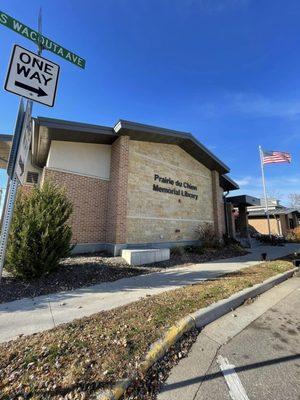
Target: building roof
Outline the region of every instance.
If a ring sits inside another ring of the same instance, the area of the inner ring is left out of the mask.
[[[248,195],[239,195],[237,196],[231,196],[226,198],[226,202],[231,203],[234,207],[243,206],[253,206],[258,205],[260,204],[260,200],[258,198]]]
[[[239,185],[234,181],[227,175],[220,175],[220,186],[225,190],[223,191],[227,191],[238,190],[239,189]]]
[[[117,137],[117,136],[113,129],[105,126],[95,125],[62,120],[42,117],[33,118],[32,158],[33,162],[40,167],[44,167],[45,166],[48,154],[50,148],[51,140],[67,141],[89,143],[94,143],[111,144]]]
[[[76,141],[81,142],[110,144],[121,135],[126,135],[135,140],[172,144],[178,145],[199,161],[210,169],[214,169],[218,171],[222,174],[229,172],[229,168],[189,133],[171,130],[167,129],[128,121],[120,120],[113,128],[88,124],[40,117],[34,118],[34,145],[33,154],[35,162],[41,167],[45,165],[48,152],[51,140]]]
[[[110,127],[76,122],[42,117],[33,118],[32,161],[41,168],[45,166],[50,146],[52,140],[92,143],[112,144],[120,135],[126,135],[135,140],[178,145],[194,158],[211,170],[216,170],[221,174],[220,182],[221,187],[226,191],[238,189],[238,185],[230,178],[226,174],[231,170],[222,161],[211,152],[190,133],[162,128],[123,120],[119,120],[114,127]],[[1,147],[0,149],[0,156],[2,156]]]
[[[298,209],[294,208],[279,208],[281,209],[277,209],[269,210],[269,215],[287,215],[291,213],[296,213],[299,218],[300,216],[300,212]],[[264,209],[260,210],[254,210],[248,209],[248,216],[251,217],[261,216],[265,216],[266,214]]]
[[[190,133],[179,131],[171,130],[159,127],[142,124],[124,120],[120,120],[114,127],[115,132],[119,135],[127,135],[134,140],[163,143],[178,145],[193,157],[211,170],[216,170],[222,174],[228,173],[230,169],[201,143]]]

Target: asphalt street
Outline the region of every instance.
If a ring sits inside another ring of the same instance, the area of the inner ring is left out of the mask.
[[[288,281],[274,288],[249,305],[245,305],[206,327],[195,344],[189,357],[176,366],[158,398],[160,400],[190,399],[197,400],[287,400],[300,400],[300,278],[293,278]]]

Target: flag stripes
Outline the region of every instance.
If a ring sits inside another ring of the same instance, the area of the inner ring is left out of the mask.
[[[263,151],[263,155],[262,153],[263,159],[263,164],[280,163],[285,162],[290,163],[291,161],[291,154],[286,152],[274,151]]]

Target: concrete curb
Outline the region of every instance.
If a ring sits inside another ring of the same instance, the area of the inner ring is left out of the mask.
[[[298,267],[288,271],[270,278],[261,283],[240,291],[226,299],[218,301],[217,303],[214,303],[204,309],[201,309],[192,314],[192,315],[195,320],[196,324],[196,328],[201,328],[219,318],[225,314],[238,307],[244,303],[247,299],[254,298],[259,295],[263,293],[287,279],[291,277],[296,271],[297,273]]]
[[[292,277],[299,269],[294,267],[293,269],[270,278],[263,282],[255,285],[250,288],[245,289],[233,295],[226,299],[218,301],[203,309],[197,311],[180,320],[167,330],[163,337],[157,341],[152,345],[140,367],[140,371],[145,374],[151,366],[163,356],[171,346],[187,332],[194,328],[201,328],[217,319],[243,304],[248,299],[253,298],[269,290],[273,287]],[[103,393],[96,394],[97,400],[118,400],[126,391],[137,375],[133,374],[132,376],[119,382],[111,389]]]

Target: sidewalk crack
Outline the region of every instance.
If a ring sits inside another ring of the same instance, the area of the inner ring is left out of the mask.
[[[217,356],[222,345],[219,345],[219,343],[215,342],[218,344],[218,347],[215,354],[208,367],[203,375],[203,378],[200,383],[192,400],[195,400],[199,392],[202,385],[206,378],[206,376],[211,367]],[[206,336],[208,337],[207,334]]]
[[[53,326],[56,327],[56,326],[53,314],[50,299],[48,302],[49,308],[53,323]]]

